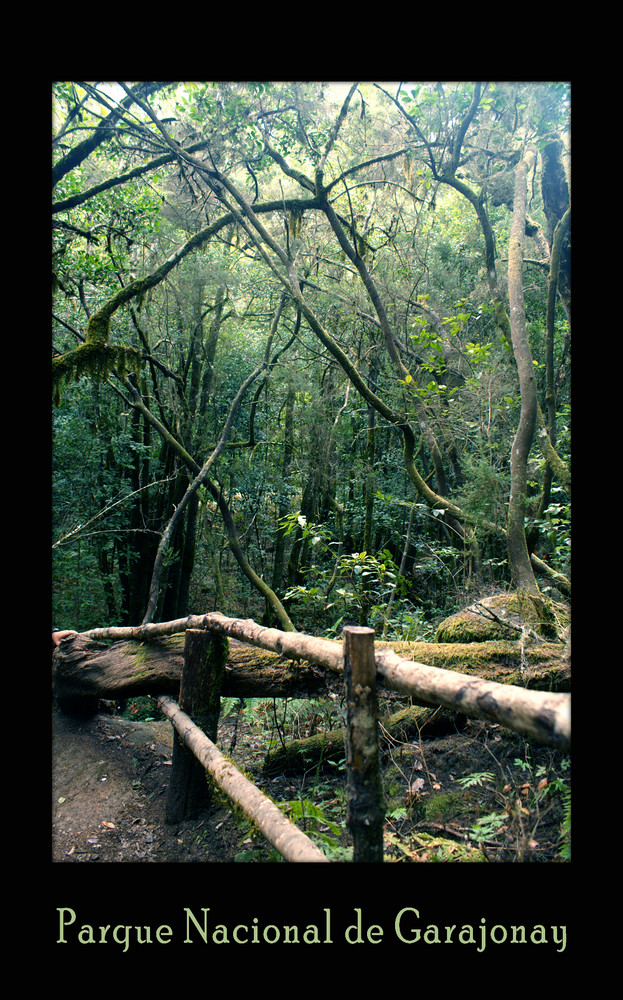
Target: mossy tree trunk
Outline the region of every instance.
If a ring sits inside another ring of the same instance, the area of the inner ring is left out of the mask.
[[[271,588],[275,594],[282,593],[285,565],[286,541],[286,528],[281,524],[281,520],[289,513],[289,498],[286,493],[294,452],[294,416],[295,394],[294,385],[290,383],[287,389],[284,411],[284,438],[282,468],[282,478],[284,485],[284,492],[279,500],[278,507],[277,526],[274,543],[275,547]],[[264,618],[265,624],[272,624],[274,615],[269,601],[266,601],[266,608]]]
[[[507,544],[510,569],[517,589],[532,594],[539,592],[527,545],[525,527],[525,517],[527,482],[527,462],[535,431],[537,412],[537,401],[535,371],[526,328],[522,272],[525,236],[527,163],[524,158],[516,166],[513,220],[510,237],[508,270],[511,337],[519,377],[521,404],[519,424],[512,444],[510,461],[511,481],[507,528]]]

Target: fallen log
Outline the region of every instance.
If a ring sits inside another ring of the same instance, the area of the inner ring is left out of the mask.
[[[329,769],[344,761],[346,756],[345,741],[345,731],[339,728],[328,732],[318,733],[306,738],[290,741],[268,752],[264,760],[263,771],[268,776],[300,773],[320,767]],[[421,706],[409,706],[388,716],[381,717],[379,721],[381,748],[389,742],[407,742],[422,736],[427,739],[436,738],[462,729],[467,722],[467,717],[441,708],[428,708]]]
[[[150,640],[157,637],[172,635],[190,628],[208,628],[234,639],[239,639],[254,646],[280,654],[289,659],[302,660],[321,665],[327,669],[339,670],[343,666],[342,643],[297,632],[286,632],[263,626],[250,619],[230,618],[218,612],[210,612],[202,615],[191,615],[186,618],[164,623],[149,623],[140,626],[93,629],[83,633],[86,637],[97,640],[104,639]]]
[[[115,699],[163,694],[178,697],[184,658],[184,632],[175,635],[156,638],[148,642],[122,641],[107,645],[80,634],[72,635],[61,641],[53,656],[53,689],[60,708],[73,712],[78,706],[95,711],[98,699]],[[260,650],[229,639],[229,650],[221,694],[225,697],[247,698],[254,697],[307,697],[326,694],[331,688],[331,677],[314,665],[306,663],[298,664],[270,652]]]
[[[481,677],[473,677],[466,673],[433,667],[405,659],[388,649],[377,652],[376,662],[387,685],[393,690],[407,694],[420,704],[440,705],[468,716],[498,722],[512,730],[567,751],[570,746],[571,725],[570,694],[528,690],[525,686],[501,683]]]
[[[53,655],[53,687],[59,706],[67,711],[74,710],[79,703],[84,710],[90,705],[95,712],[98,699],[113,699],[164,694],[178,697],[183,662],[184,631],[169,635],[158,634],[146,641],[124,640],[108,645],[82,634],[71,635],[61,641]],[[525,686],[535,690],[568,691],[570,687],[569,666],[562,646],[544,642],[524,647],[519,642],[499,641],[463,643],[386,643],[377,646],[377,667],[384,649],[402,658],[506,684]],[[291,698],[322,697],[334,692],[343,693],[343,675],[333,651],[340,644],[330,643],[330,663],[322,666],[303,660],[295,661],[281,654],[229,638],[229,650],[222,690],[223,697],[250,698]],[[383,685],[383,674],[378,672],[378,684]],[[127,630],[93,630],[117,633]]]
[[[464,634],[458,641],[376,643],[376,654],[385,647],[405,659],[467,674],[484,675],[488,680],[551,691],[570,691],[570,650],[559,642],[541,640],[535,635],[532,640],[521,637],[505,640],[496,635],[484,642],[482,636],[475,636],[473,641],[466,641]],[[84,632],[83,636],[96,640],[105,639],[132,640],[149,643],[162,637],[173,636],[190,628],[208,628],[228,637],[276,654],[288,660],[303,661],[334,673],[343,672],[343,646],[341,642],[324,639],[297,632],[285,632],[260,625],[251,619],[228,618],[217,611],[169,622],[130,627],[112,627]],[[384,683],[380,674],[376,681]]]
[[[460,642],[405,642],[379,643],[377,647],[377,669],[382,661],[382,651],[387,650],[404,660],[485,679],[499,683],[546,691],[567,692],[571,691],[571,675],[568,651],[562,644],[544,641],[527,644],[517,641],[499,640]]]

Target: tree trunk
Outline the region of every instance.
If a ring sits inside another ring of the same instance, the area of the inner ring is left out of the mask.
[[[283,629],[294,631],[294,627],[283,604],[277,595],[253,569],[245,555],[240,542],[233,517],[222,493],[211,480],[207,479],[204,484],[218,505],[229,542],[230,549],[240,568],[251,584],[265,599],[272,609]]]
[[[295,393],[293,384],[288,384],[284,409],[284,440],[282,466],[282,480],[284,487],[284,495],[279,499],[278,509],[277,526],[274,545],[274,557],[271,587],[274,593],[279,594],[282,590],[285,565],[286,536],[285,529],[280,522],[290,512],[289,498],[286,492],[289,480],[291,465],[294,452],[294,415]],[[266,602],[266,624],[272,623],[273,614],[269,602]]]
[[[195,496],[200,486],[209,483],[208,476],[212,467],[221,453],[228,439],[236,412],[248,388],[267,365],[266,357],[258,368],[248,377],[238,391],[232,403],[219,440],[202,468],[185,490],[166,526],[161,537],[151,579],[149,602],[143,620],[144,624],[152,622],[156,612],[160,588],[160,579],[164,563],[164,558],[171,544],[183,513]]]
[[[569,189],[563,165],[563,146],[559,139],[547,144],[542,151],[542,162],[543,166],[541,184],[544,211],[547,219],[547,236],[550,247],[553,247],[555,229],[569,208]],[[571,285],[571,248],[566,233],[560,249],[560,260],[559,283],[560,293],[568,309],[570,309]]]
[[[526,185],[527,165],[524,159],[516,167],[513,221],[510,235],[508,272],[511,332],[513,349],[519,376],[521,403],[520,419],[512,446],[510,459],[511,481],[508,516],[507,541],[510,568],[516,588],[531,594],[539,593],[526,541],[525,518],[528,455],[533,441],[537,414],[537,400],[534,367],[526,327],[522,275],[526,209]]]
[[[374,524],[375,475],[376,443],[376,411],[368,402],[367,409],[367,430],[365,456],[365,468],[363,488],[364,516],[364,533],[361,551],[368,552],[374,552],[374,542],[373,538]],[[365,578],[362,578],[362,595],[359,616],[359,626],[367,626],[369,611],[372,602]],[[374,364],[372,364],[370,374],[371,386],[374,390],[377,376]]]

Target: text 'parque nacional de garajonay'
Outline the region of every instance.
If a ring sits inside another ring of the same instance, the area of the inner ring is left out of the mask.
[[[250,922],[225,924],[213,917],[209,907],[203,907],[196,912],[184,907],[183,933],[177,935],[169,924],[159,926],[122,924],[95,925],[80,922],[77,914],[71,907],[58,907],[58,944],[116,944],[126,952],[135,946],[149,944],[167,945],[180,936],[183,944],[321,944],[330,945],[340,941],[350,944],[377,944],[388,939],[393,943],[459,945],[473,946],[479,954],[489,946],[515,944],[547,945],[562,953],[567,947],[567,929],[565,925],[489,924],[483,916],[477,924],[448,924],[424,923],[417,908],[408,906],[398,910],[390,927],[365,921],[361,909],[353,909],[353,922],[339,932],[333,925],[331,908],[325,908],[318,923],[280,925],[261,922],[260,918],[254,916]]]

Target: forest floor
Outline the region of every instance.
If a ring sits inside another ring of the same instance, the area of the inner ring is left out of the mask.
[[[383,782],[386,798],[385,853],[387,862],[561,862],[564,858],[563,824],[570,795],[569,757],[489,723],[471,721],[461,730],[428,741],[424,729],[414,742],[397,743],[382,737]],[[61,863],[158,862],[274,862],[280,859],[251,825],[235,818],[225,802],[219,799],[195,821],[171,825],[164,820],[174,732],[169,721],[100,714],[84,720],[65,715],[54,707],[52,734],[52,861]],[[253,715],[232,713],[219,724],[218,746],[307,832],[333,861],[349,860],[353,853],[346,823],[346,773],[343,766],[324,771],[311,767],[309,773],[268,778],[261,773],[269,735]]]

